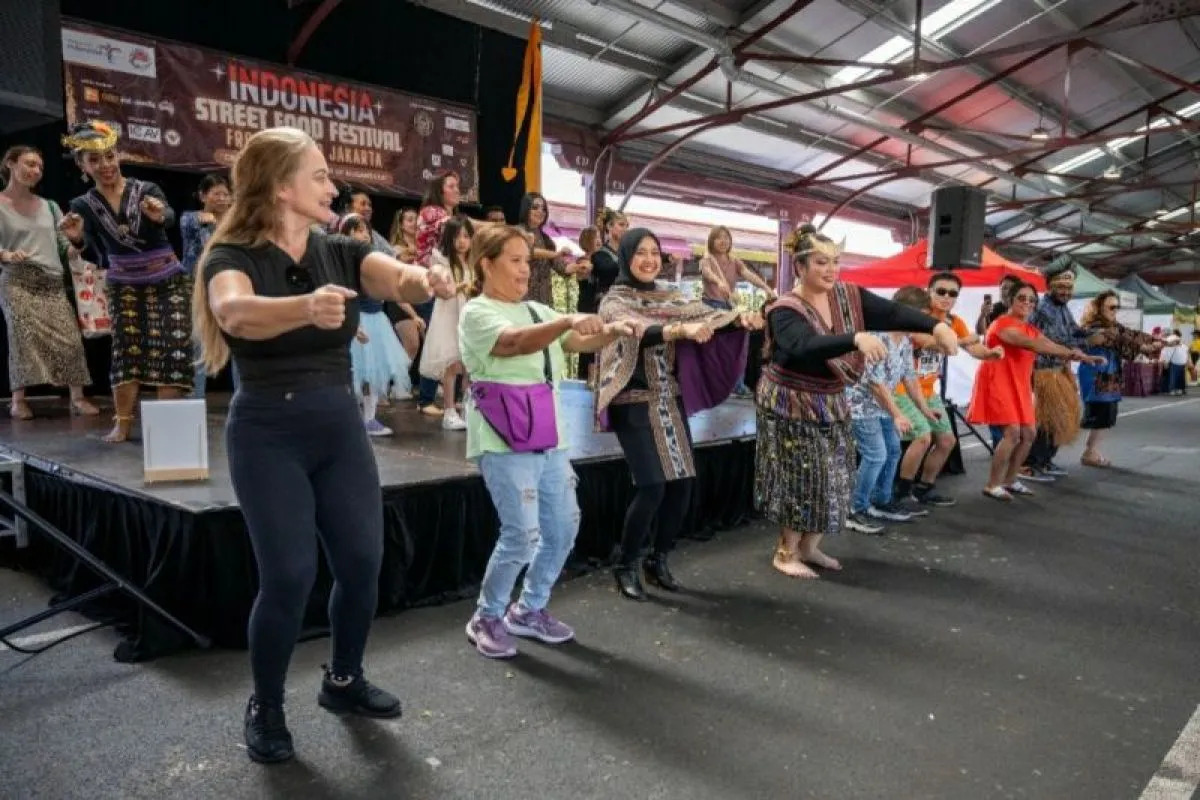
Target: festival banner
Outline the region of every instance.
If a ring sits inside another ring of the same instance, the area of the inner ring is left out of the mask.
[[[62,35],[67,123],[97,118],[114,124],[122,134],[119,150],[126,161],[176,168],[202,170],[230,166],[245,141],[258,130],[279,126],[297,127],[309,133],[323,150],[334,179],[377,191],[422,196],[429,180],[446,170],[459,174],[464,202],[478,202],[476,115],[471,108],[362,83],[350,82],[164,40],[156,40],[73,20],[63,20]]]

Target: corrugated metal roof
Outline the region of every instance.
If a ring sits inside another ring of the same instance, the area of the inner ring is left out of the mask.
[[[918,128],[915,134],[948,150],[907,137],[880,139],[880,124],[900,129],[923,112],[976,87],[988,74],[983,66],[948,71],[917,82],[899,81],[806,104],[787,105],[753,117],[753,127],[733,126],[696,137],[672,157],[705,168],[705,159],[691,159],[687,153],[711,153],[738,160],[757,171],[807,175],[852,147],[873,144],[875,160],[857,159],[834,173],[847,175],[870,171],[880,158],[925,163],[1002,151],[1032,144],[1024,139],[1038,124],[1041,104],[1043,126],[1057,129],[1063,101],[1066,61],[1062,44],[1051,54],[940,112],[931,122],[946,129]],[[645,101],[637,89],[650,86],[644,72],[658,73],[666,84],[687,78],[712,57],[687,38],[641,20],[596,0],[462,0],[566,24],[592,44],[644,59],[652,67],[635,72],[547,47],[546,94],[608,112],[622,99],[632,105],[606,122],[608,128],[627,118]],[[882,0],[815,0],[754,47],[763,51],[854,60],[911,29],[913,5]],[[1120,8],[1124,0],[1007,0],[987,4],[980,13],[921,49],[932,60],[1077,32],[1085,25]],[[1085,48],[1075,53],[1071,66],[1069,106],[1072,133],[1096,128],[1178,88],[1160,76]],[[1039,157],[1016,154],[993,162],[995,173],[980,165],[959,164],[936,167],[930,181],[984,183],[1002,199],[1061,195],[1088,189],[1076,176],[1099,176],[1114,159],[1108,153],[1073,168],[1061,178],[1013,175],[1010,168],[1026,160],[1041,171],[1065,164],[1096,148],[1084,145]],[[1102,43],[1189,80],[1200,80],[1200,25],[1188,18],[1102,36]],[[790,6],[790,0],[634,0],[643,7],[718,39],[725,34],[704,10],[728,11],[726,19],[757,13],[738,33],[744,35]],[[1168,132],[1150,137],[1150,161],[1140,165],[1142,138],[1126,145],[1115,160],[1125,165],[1127,180],[1136,181],[1145,166],[1163,180],[1191,179],[1200,136],[1193,133]],[[745,64],[744,69],[776,85],[777,93],[737,81],[731,94],[736,107],[828,84],[842,65]],[[1129,224],[1122,214],[1150,215],[1162,202],[1157,191],[1131,191],[1100,201],[1084,221],[1090,230],[1103,231]],[[641,128],[692,119],[697,108],[720,109],[726,102],[727,76],[716,71],[693,87],[684,99],[689,111],[669,107],[643,121]],[[923,208],[934,183],[908,178],[882,183],[869,194]],[[1011,210],[989,215],[993,224],[1020,225],[1028,216]],[[925,0],[923,8],[926,20],[952,3],[964,0]],[[1067,200],[1034,209],[1063,216],[1077,201]],[[829,112],[827,102],[863,115],[852,123]],[[987,67],[1002,70],[1029,52],[994,59]],[[1164,104],[1177,110],[1196,101],[1195,94],[1186,93]],[[1168,204],[1180,205],[1184,190],[1162,191]],[[793,126],[792,133],[768,134],[772,122]],[[1142,117],[1109,130],[1131,131],[1146,120]],[[636,142],[639,152],[651,153],[654,142]],[[815,148],[805,133],[831,142]],[[861,179],[841,185],[843,192],[862,186]],[[1141,11],[1133,10],[1115,19],[1126,20]]]

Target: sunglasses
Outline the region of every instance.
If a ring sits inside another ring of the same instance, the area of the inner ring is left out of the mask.
[[[1014,298],[1014,302],[1031,303],[1036,302],[1036,296],[1021,294],[1023,295],[1018,295]]]
[[[960,293],[957,289],[938,288],[934,290],[934,294],[944,297],[957,298]]]
[[[294,264],[286,268],[285,279],[290,290],[297,294],[305,294],[311,292],[315,289],[315,282],[312,273],[307,269]]]
[[[1119,309],[1119,305],[1113,304],[1107,304],[1104,306],[1104,310],[1109,311],[1114,311]]]

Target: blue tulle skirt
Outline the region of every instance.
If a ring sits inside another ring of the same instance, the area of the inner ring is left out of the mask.
[[[370,339],[364,344],[352,339],[350,348],[352,371],[355,392],[361,396],[364,384],[370,387],[371,394],[377,397],[386,397],[389,393],[389,387],[394,387],[394,394],[404,395],[412,391],[409,373],[411,360],[402,346],[385,313],[375,312],[360,314],[360,326]]]

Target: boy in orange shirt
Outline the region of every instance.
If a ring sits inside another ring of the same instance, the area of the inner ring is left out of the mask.
[[[939,351],[929,348],[933,338],[916,334],[912,337],[915,353],[917,379],[927,410],[920,410],[901,385],[896,393],[896,403],[913,427],[904,438],[910,442],[901,462],[896,494],[901,500],[910,497],[920,504],[943,507],[955,505],[955,500],[935,492],[935,482],[956,443],[956,436],[938,389],[938,383],[944,357]],[[951,313],[961,291],[961,279],[952,272],[938,272],[931,277],[928,286],[932,304],[931,315],[950,324],[959,338],[959,344],[971,355],[981,360],[989,360],[1002,357],[1002,350],[985,348],[961,318]]]

